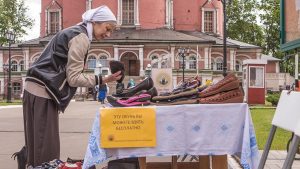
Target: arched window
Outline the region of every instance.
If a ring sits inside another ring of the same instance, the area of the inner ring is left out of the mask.
[[[13,82],[12,86],[13,88],[13,94],[15,95],[19,95],[21,92],[21,84],[18,82]]]
[[[216,61],[216,70],[220,71],[223,70],[223,59],[222,58],[218,58]]]
[[[107,58],[109,58],[105,55],[102,55],[99,57],[98,64],[101,64],[103,68],[104,67],[109,67]]]
[[[151,64],[152,68],[158,68],[158,57],[155,55],[151,57]]]
[[[88,69],[95,69],[96,67],[96,57],[92,55],[90,57],[89,55],[88,62]]]
[[[22,59],[19,63],[20,71],[24,71],[25,70],[24,67],[24,61]]]
[[[11,61],[11,71],[18,71],[18,65],[17,61]]]
[[[235,69],[235,70],[240,72],[241,70],[242,72],[242,66],[241,62],[237,60],[236,62]]]
[[[189,59],[189,69],[196,69],[196,65],[197,65],[196,61],[196,57],[194,56],[190,56]]]

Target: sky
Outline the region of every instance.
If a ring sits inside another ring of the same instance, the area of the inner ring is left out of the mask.
[[[34,19],[34,23],[32,29],[28,29],[26,30],[28,35],[25,35],[20,39],[24,40],[28,40],[36,38],[38,38],[40,34],[40,22],[41,4],[41,0],[24,0],[25,4],[25,5],[28,9],[27,14],[27,16],[33,19]]]

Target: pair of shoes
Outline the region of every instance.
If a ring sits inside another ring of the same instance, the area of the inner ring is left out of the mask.
[[[229,74],[223,79],[217,83],[213,85],[212,85],[199,93],[199,97],[202,98],[210,96],[223,92],[229,91],[234,89],[238,89],[240,85],[239,86],[239,81],[237,77],[232,73],[230,74]]]
[[[115,72],[121,71],[121,75],[122,75],[121,79],[117,80],[118,83],[122,83],[122,82],[125,77],[125,68],[123,63],[119,61],[117,61],[113,60],[109,62],[110,70],[112,74],[117,73]]]
[[[181,83],[172,90],[172,92],[169,92],[161,93],[160,96],[168,96],[174,94],[180,93],[181,92],[188,91],[197,87],[201,85],[201,82],[199,76],[197,76],[191,79],[188,79],[188,80],[182,83]]]
[[[129,90],[124,90],[123,92],[118,94],[118,93],[112,95],[115,97],[121,97],[125,98],[134,96],[135,95],[139,92],[144,90],[148,91],[149,90],[153,87],[154,84],[152,78],[147,78],[145,79],[140,83],[134,87],[132,88],[127,89]]]
[[[200,104],[215,104],[232,103],[243,103],[244,97],[244,93],[241,87],[237,89],[232,90],[225,92],[219,93],[215,95],[203,98],[200,98],[199,101]]]
[[[112,96],[107,96],[107,99],[110,104],[114,107],[125,107],[140,106],[149,105],[150,103],[151,95],[147,94],[142,94],[140,95],[135,96],[125,99],[126,98],[120,99],[116,98]]]

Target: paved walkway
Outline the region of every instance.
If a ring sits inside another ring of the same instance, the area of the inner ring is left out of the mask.
[[[96,111],[100,106],[99,102],[88,101],[90,102],[84,101],[86,102],[72,102],[67,109],[65,113],[60,115],[60,128],[61,150],[61,159],[65,161],[68,157],[75,158],[83,158],[85,153],[90,129],[92,126]],[[9,169],[13,169],[17,168],[17,162],[10,158],[12,154],[21,148],[24,144],[23,121],[22,113],[22,109],[20,105],[16,106],[0,106],[0,158],[1,168]],[[286,151],[271,151],[266,164],[265,169],[281,169],[286,155]],[[228,161],[230,169],[242,169],[239,165],[233,158],[229,157],[229,161]],[[300,160],[296,160],[293,165],[293,169],[300,169]],[[162,158],[155,158],[153,159],[149,158],[150,161],[163,160]],[[102,166],[97,166],[98,169]]]

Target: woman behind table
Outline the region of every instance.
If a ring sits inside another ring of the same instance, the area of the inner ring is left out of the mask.
[[[70,101],[73,97],[78,87],[92,87],[110,82],[115,81],[121,78],[120,71],[107,77],[97,76],[83,73],[84,66],[90,45],[93,37],[98,40],[109,37],[116,26],[116,18],[107,6],[102,6],[86,11],[82,16],[83,22],[69,28],[67,28],[57,33],[48,44],[37,61],[30,68],[27,73],[23,98],[23,111],[25,135],[25,142],[28,152],[27,166],[31,166],[35,167],[40,165],[45,162],[60,158],[59,122],[58,118],[59,112],[64,112]]]

